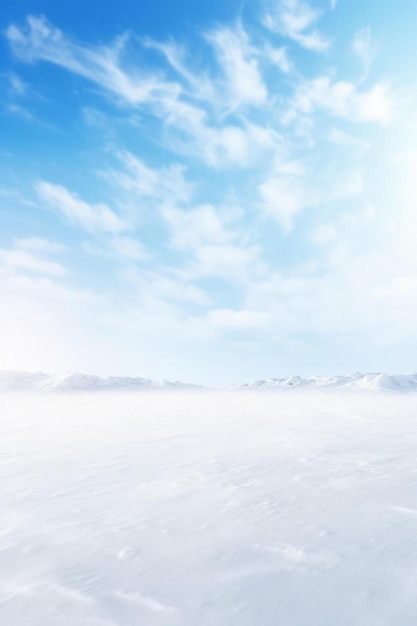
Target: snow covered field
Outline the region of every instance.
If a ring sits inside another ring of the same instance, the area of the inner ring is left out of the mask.
[[[300,391],[295,393],[166,391],[139,393],[54,394],[0,395],[0,483],[0,624],[7,626],[413,626],[417,623],[417,394]]]

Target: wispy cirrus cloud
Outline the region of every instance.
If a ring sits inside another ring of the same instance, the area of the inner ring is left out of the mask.
[[[386,203],[375,200],[381,192],[372,181],[380,179],[378,167],[369,156],[378,143],[386,140],[396,122],[397,95],[388,79],[369,76],[376,44],[368,27],[354,35],[352,47],[365,72],[355,81],[351,66],[343,63],[352,32],[338,42],[333,31],[328,35],[324,11],[336,8],[336,2],[285,0],[270,5],[263,23],[236,21],[203,27],[191,42],[123,34],[106,45],[78,40],[41,18],[29,17],[24,25],[10,25],[6,35],[17,60],[30,63],[21,76],[40,71],[35,62],[48,62],[81,78],[75,105],[82,113],[76,119],[84,134],[81,142],[91,169],[82,173],[92,185],[82,192],[60,183],[55,162],[53,176],[48,162],[39,160],[35,190],[42,207],[48,207],[75,228],[66,255],[85,254],[95,269],[102,264],[112,274],[108,281],[99,275],[97,292],[105,282],[100,323],[127,335],[129,346],[160,340],[193,335],[200,346],[239,334],[260,343],[303,342],[303,333],[342,335],[341,327],[358,333],[361,325],[369,329],[381,303],[390,301],[390,312],[380,314],[379,328],[394,319],[392,295],[415,289],[405,262],[396,264],[390,247],[391,268],[384,260],[372,235],[388,223]],[[1,261],[21,293],[49,294],[51,301],[65,275],[60,274],[53,243],[22,234]],[[70,250],[79,229],[82,240],[75,251]],[[96,322],[94,301],[86,312]],[[62,165],[62,181],[78,180],[69,176]],[[84,142],[88,132],[97,142]],[[4,204],[18,201],[5,196]],[[387,274],[379,275],[378,262]],[[332,54],[318,54],[331,48]]]
[[[15,239],[13,248],[6,249],[0,249],[0,271],[15,272],[21,272],[25,273],[56,277],[63,277],[67,272],[66,268],[60,263],[55,260],[50,259],[48,255],[52,253],[62,252],[64,248],[59,243],[39,238],[33,237],[26,239]]]
[[[42,252],[51,253],[63,252],[66,248],[64,244],[38,237],[34,236],[26,238],[18,238],[14,240],[14,242],[17,248],[25,250]]]
[[[162,208],[162,215],[170,229],[170,242],[173,247],[189,256],[189,266],[194,276],[220,276],[229,281],[236,282],[244,282],[257,272],[262,271],[263,267],[257,246],[248,243],[236,223],[236,214],[228,215],[227,211],[206,204],[188,210],[167,206]]]
[[[101,174],[106,180],[111,181],[119,188],[139,199],[149,202],[151,206],[168,201],[172,203],[186,203],[190,200],[194,186],[186,179],[184,166],[177,163],[166,167],[152,168],[131,152],[126,150],[118,150],[115,154],[120,165],[120,169],[114,168],[102,171]]]
[[[313,28],[322,14],[322,11],[312,7],[309,2],[302,0],[280,0],[277,5],[270,8],[264,16],[264,23],[270,30],[290,39],[303,47],[316,52],[321,52],[327,50],[330,46],[330,41],[318,31]]]
[[[295,220],[301,212],[307,209],[323,209],[331,203],[344,199],[360,196],[364,190],[363,174],[360,166],[352,166],[341,173],[333,172],[332,180],[326,186],[322,184],[323,173],[319,173],[311,164],[300,161],[292,164],[279,164],[269,172],[264,181],[258,186],[259,204],[260,209],[264,214],[278,222],[287,234],[293,229]],[[324,176],[324,180],[329,180],[331,174],[326,172]]]
[[[80,226],[93,233],[98,232],[116,233],[124,231],[129,227],[127,223],[105,204],[90,204],[84,201],[61,185],[57,185],[44,181],[40,181],[35,184],[35,189],[40,199],[48,206],[52,208],[67,219],[71,223]]]
[[[236,29],[218,29],[206,35],[207,39],[213,46],[221,69],[225,78],[223,93],[229,100],[231,109],[249,105],[264,105],[268,96],[267,86],[262,76],[255,54],[255,50],[251,47],[248,35],[239,24]]]
[[[8,76],[10,91],[14,94],[18,96],[22,96],[26,94],[29,88],[28,86],[16,73],[12,72]]]
[[[109,242],[111,248],[118,257],[128,261],[133,261],[133,262],[149,260],[149,255],[138,237],[116,236],[111,238]]]
[[[297,174],[294,175],[278,174],[268,178],[260,184],[258,188],[260,199],[260,205],[263,211],[266,215],[275,219],[280,223],[287,232],[291,229],[294,219],[304,208],[314,205],[315,201],[305,193],[305,189]]]
[[[97,47],[80,44],[65,36],[63,32],[51,24],[43,17],[28,16],[25,27],[20,28],[12,24],[7,30],[6,35],[15,55],[26,61],[42,60],[58,65],[87,79],[111,92],[113,96],[135,105],[154,99],[158,99],[164,94],[174,94],[178,92],[179,86],[159,79],[154,75],[147,76],[145,70],[138,68],[133,72],[123,69],[123,55],[127,39],[126,35],[117,38],[112,45]]]
[[[371,28],[368,26],[359,30],[355,35],[352,42],[352,49],[354,53],[358,58],[362,64],[363,68],[363,73],[362,80],[365,80],[369,75],[371,68],[376,56],[376,47],[374,41],[373,43]]]
[[[288,51],[286,47],[275,47],[272,45],[267,45],[264,49],[264,54],[269,60],[272,65],[278,67],[282,71],[287,74],[293,71],[293,64],[290,58]]]
[[[140,39],[144,48],[154,50],[160,53],[163,57],[176,76],[182,80],[184,93],[190,95],[195,99],[211,103],[215,103],[217,98],[215,87],[208,71],[204,68],[192,69],[190,66],[190,51],[181,44],[172,39],[168,41],[164,42],[157,41],[149,37]]]
[[[176,271],[171,268],[162,266],[157,269],[139,269],[132,267],[128,268],[121,273],[120,278],[135,289],[138,294],[140,305],[151,308],[165,307],[173,317],[181,315],[181,311],[180,307],[188,303],[204,306],[210,305],[210,298],[206,292],[193,283],[193,277],[186,272]]]
[[[295,73],[291,90],[283,97],[271,90],[266,79],[265,65],[278,65],[285,72],[292,71],[285,48],[274,48],[263,40],[255,44],[240,22],[234,28],[217,27],[204,36],[213,50],[218,73],[211,68],[199,79],[197,68],[192,68],[186,49],[172,40],[164,44],[148,38],[140,41],[144,48],[159,51],[168,63],[164,72],[155,72],[143,62],[139,68],[123,62],[129,37],[121,36],[108,46],[94,46],[75,42],[42,18],[28,17],[26,28],[10,27],[7,34],[15,53],[25,60],[44,60],[57,64],[94,82],[133,107],[146,107],[165,130],[166,145],[175,153],[186,156],[196,155],[209,167],[246,168],[268,162],[280,162],[279,171],[260,176],[253,184],[261,200],[262,211],[288,230],[299,212],[309,206],[319,206],[324,194],[312,193],[311,184],[306,185],[306,178],[290,169],[297,158],[291,151],[291,131],[298,135],[304,124],[309,128],[306,140],[310,142],[316,119],[322,114],[356,123],[376,122],[387,125],[393,117],[394,98],[388,83],[376,83],[367,89],[346,80],[333,80],[328,74],[306,79]],[[140,203],[141,210],[156,209],[165,203],[171,207],[187,205],[194,191],[193,186],[186,178],[184,166],[177,163],[153,169],[131,151],[116,149],[116,155],[122,167],[109,169],[102,174],[128,197]],[[114,210],[104,204],[90,205],[59,185],[39,183],[37,190],[44,200],[71,220],[92,231],[119,232],[129,227]],[[288,37],[313,50],[324,48],[324,42],[313,29],[322,13],[304,1],[284,0],[277,6],[273,23]],[[357,40],[358,53],[365,55],[367,49],[365,31]],[[249,109],[253,106],[261,110],[252,116]],[[151,89],[141,88],[145,85],[155,85]],[[274,109],[278,101],[280,111]],[[285,152],[286,163],[281,161]]]
[[[264,152],[266,129],[261,133],[254,124],[239,118],[227,123],[222,122],[224,114],[250,104],[260,105],[266,103],[267,90],[247,35],[241,27],[235,31],[228,29],[213,30],[207,37],[216,52],[223,81],[209,76],[200,81],[198,72],[187,68],[177,47],[173,44],[160,44],[147,40],[143,41],[145,48],[154,47],[162,51],[170,67],[176,70],[177,76],[170,79],[163,73],[144,64],[139,66],[124,65],[123,60],[127,54],[128,36],[122,36],[108,46],[94,46],[75,42],[45,19],[29,16],[24,27],[10,26],[7,31],[8,40],[16,56],[25,61],[44,61],[52,63],[81,76],[102,88],[115,99],[130,107],[141,107],[157,118],[170,134],[165,138],[174,151],[196,154],[209,165],[227,164],[231,166],[246,166],[251,163],[255,152]]]
[[[141,108],[158,120],[165,144],[171,151],[185,156],[196,155],[208,166],[219,167],[248,168],[263,158],[268,158],[279,142],[279,119],[313,116],[318,109],[354,121],[387,123],[392,117],[393,99],[388,83],[377,83],[366,90],[361,90],[352,82],[342,80],[332,81],[327,75],[306,79],[298,75],[292,90],[284,96],[280,91],[280,83],[273,90],[266,79],[266,68],[276,66],[288,74],[293,70],[285,48],[277,48],[264,40],[255,43],[240,23],[233,27],[212,29],[205,37],[214,54],[213,63],[208,71],[192,65],[184,47],[173,41],[162,43],[145,38],[139,42],[145,50],[155,49],[161,53],[167,63],[165,69],[156,69],[143,58],[139,64],[127,63],[129,38],[126,34],[107,46],[96,46],[76,42],[42,18],[29,17],[25,27],[10,26],[6,34],[17,57],[27,61],[43,60],[60,66],[98,85],[114,98],[132,108]],[[306,3],[295,0],[284,0],[278,7],[277,19],[289,37],[303,42],[307,47],[324,47],[309,33],[321,13]],[[274,109],[279,102],[279,117]],[[260,111],[252,116],[252,107]]]

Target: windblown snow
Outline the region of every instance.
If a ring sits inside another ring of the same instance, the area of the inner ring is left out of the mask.
[[[5,394],[1,395],[0,484],[2,494],[0,524],[0,624],[7,626],[358,626],[415,626],[417,622],[416,547],[417,515],[417,394],[366,394],[345,390],[270,394],[254,390],[250,393],[229,392],[50,394]]]

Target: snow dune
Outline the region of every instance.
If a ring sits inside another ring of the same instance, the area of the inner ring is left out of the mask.
[[[285,389],[296,388],[317,389],[348,388],[352,389],[376,391],[381,390],[400,391],[409,390],[407,391],[417,390],[417,373],[405,375],[396,374],[392,375],[383,373],[369,374],[354,373],[343,376],[321,377],[302,378],[298,376],[292,376],[284,378],[272,378],[255,381],[251,383],[241,385],[238,387],[250,389],[254,388],[259,389]]]
[[[115,376],[103,377],[76,372],[55,376],[40,372],[36,373],[16,371],[0,371],[0,391],[22,391],[59,392],[82,391],[129,391],[160,388],[198,388],[198,386],[179,382],[173,382],[163,379],[159,380],[137,377],[127,377]]]
[[[299,394],[229,393],[65,394],[3,394],[0,398],[0,483],[2,498],[0,524],[0,623],[9,626],[326,626],[414,626],[417,622],[416,549],[417,513],[417,396],[413,394],[360,394],[343,391],[333,393],[313,392]]]
[[[78,391],[137,391],[161,389],[201,389],[200,386],[178,381],[172,382],[164,379],[154,380],[148,378],[115,376],[103,377],[81,373],[69,373],[58,376],[42,373],[35,373],[15,371],[0,371],[0,392],[11,391],[65,392]],[[373,391],[417,391],[417,373],[404,375],[379,373],[373,374],[352,373],[345,376],[319,377],[302,378],[297,376],[264,379],[234,386],[234,389],[247,390],[252,389],[261,390],[324,389],[335,389],[344,388]]]

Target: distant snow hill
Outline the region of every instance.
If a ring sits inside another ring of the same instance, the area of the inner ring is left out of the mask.
[[[272,378],[256,381],[238,386],[239,389],[279,389],[310,388],[322,389],[341,388],[349,388],[361,390],[377,391],[381,390],[398,391],[417,391],[417,373],[405,375],[393,375],[381,373],[369,374],[354,373],[344,376],[302,378],[298,376],[293,376],[286,378]]]
[[[138,377],[121,377],[115,376],[103,377],[81,373],[70,373],[58,376],[41,373],[36,373],[16,371],[0,371],[0,392],[14,391],[19,392],[40,392],[111,391],[135,391],[177,389],[202,390],[208,388],[178,381],[172,382],[164,379],[156,380]],[[247,390],[262,391],[287,391],[299,389],[311,390],[346,389],[369,391],[417,391],[417,373],[405,375],[393,375],[381,373],[369,374],[354,373],[343,376],[302,378],[298,376],[265,379],[233,386],[231,389],[241,391]]]
[[[120,377],[114,376],[102,377],[80,373],[71,373],[59,376],[53,376],[43,373],[33,373],[17,371],[0,371],[0,392],[13,391],[67,392],[74,391],[131,391],[151,389],[198,389],[198,386],[179,382],[172,382],[165,380],[154,380],[137,377]]]

